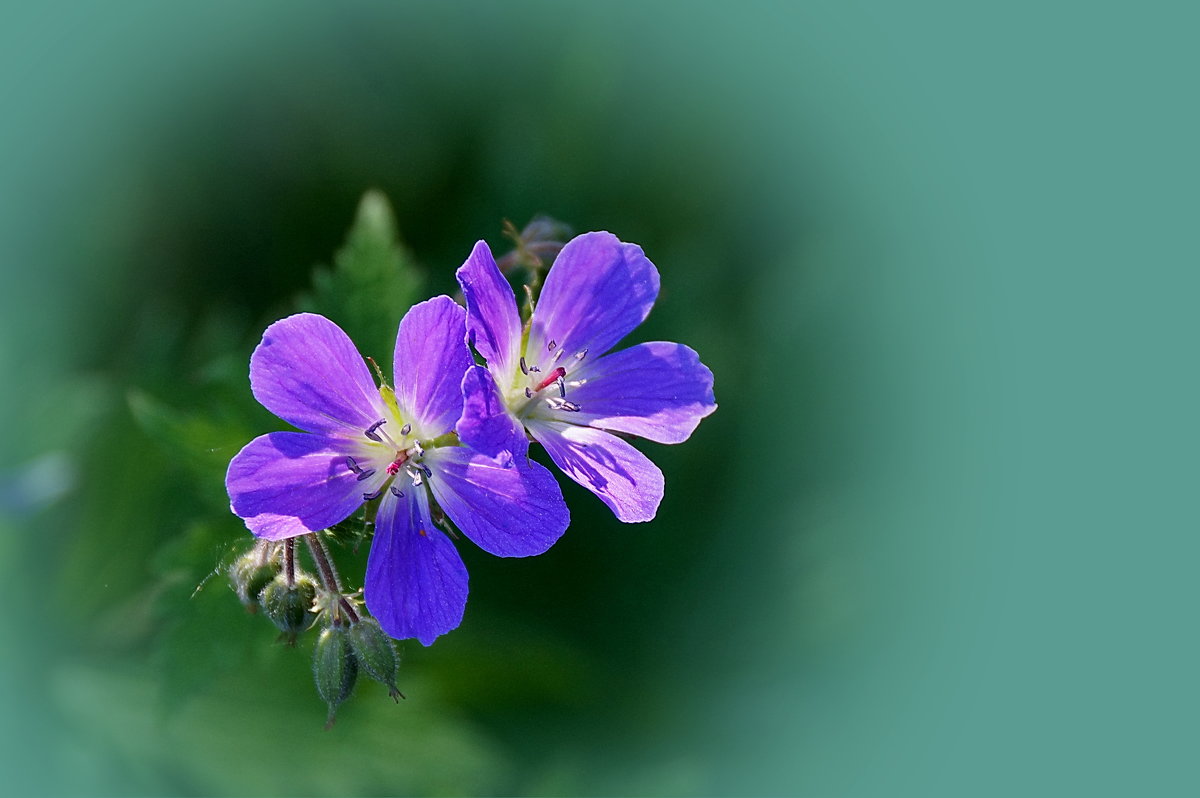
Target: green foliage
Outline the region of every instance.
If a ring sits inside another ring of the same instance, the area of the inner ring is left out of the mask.
[[[419,694],[396,706],[373,681],[359,687],[366,694],[342,707],[338,727],[328,732],[321,730],[326,711],[307,677],[310,651],[258,644],[262,656],[245,671],[222,673],[205,691],[191,696],[166,717],[158,709],[164,685],[156,673],[141,666],[117,667],[65,664],[50,675],[53,703],[72,716],[74,727],[92,743],[71,749],[73,768],[59,775],[65,794],[232,795],[465,795],[491,792],[496,782],[512,776],[499,746],[439,697],[429,676],[411,682]]]
[[[138,486],[138,493],[98,491],[88,497],[93,507],[110,508],[125,496],[139,496],[144,504],[171,496],[156,515],[156,525],[129,525],[143,534],[118,551],[110,546],[117,533],[112,524],[91,524],[70,553],[65,585],[109,585],[118,573],[128,597],[93,622],[93,639],[117,650],[134,650],[153,641],[152,660],[162,681],[164,710],[173,712],[235,670],[265,661],[261,648],[272,649],[270,625],[248,616],[239,603],[230,588],[229,577],[248,556],[252,538],[229,512],[223,477],[232,455],[253,436],[282,426],[254,402],[247,385],[246,361],[261,328],[220,314],[206,316],[191,330],[176,318],[167,326],[160,311],[153,313],[158,336],[133,342],[140,374],[166,374],[165,382],[126,389],[128,417],[142,434],[130,441],[146,452],[140,459],[122,459],[109,465],[108,483],[127,481]],[[338,322],[365,351],[373,351],[386,364],[400,317],[416,298],[422,280],[399,242],[393,211],[383,194],[373,191],[363,195],[344,246],[335,255],[333,268],[316,268],[311,291],[298,299],[296,308],[279,308],[272,315],[303,309],[321,313]],[[307,624],[311,597],[294,607],[275,600],[266,609],[292,633]],[[330,535],[353,555],[370,529],[357,514]],[[137,550],[146,568],[131,568],[121,553]],[[95,514],[119,522],[128,514],[106,509]],[[294,683],[299,701],[312,696],[302,681]]]
[[[313,271],[311,292],[302,296],[298,303],[299,309],[322,314],[341,326],[364,354],[375,358],[381,365],[389,364],[398,324],[404,313],[417,299],[423,281],[409,253],[399,243],[394,213],[385,196],[377,191],[369,191],[361,199],[353,225],[342,248],[335,255],[333,269],[321,265]]]
[[[235,419],[225,418],[194,408],[183,410],[172,407],[141,390],[131,389],[128,395],[128,403],[135,422],[150,439],[158,443],[163,452],[171,458],[172,463],[183,467],[190,478],[189,484],[196,486],[203,498],[214,507],[224,507],[228,503],[223,487],[223,478],[232,452],[236,452],[251,436],[248,425]]]

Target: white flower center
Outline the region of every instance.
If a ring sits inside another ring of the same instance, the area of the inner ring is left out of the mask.
[[[505,398],[508,405],[519,418],[526,418],[542,409],[572,413],[581,410],[580,404],[567,399],[569,389],[581,386],[586,382],[586,378],[572,379],[572,372],[578,371],[587,354],[587,348],[568,356],[564,349],[551,339],[546,346],[546,351],[539,362],[529,363],[524,353],[519,359],[519,373],[514,373],[511,387]]]

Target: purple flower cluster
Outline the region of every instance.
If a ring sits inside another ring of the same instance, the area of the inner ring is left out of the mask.
[[[303,432],[273,432],[254,439],[233,458],[225,478],[232,509],[260,539],[280,540],[323,530],[348,518],[365,503],[378,501],[364,587],[366,606],[389,635],[429,643],[461,623],[468,590],[467,571],[451,540],[435,522],[435,506],[481,549],[502,557],[527,557],[545,552],[565,531],[570,517],[554,475],[527,456],[530,439],[537,440],[564,474],[595,493],[624,522],[652,520],[664,492],[662,471],[621,436],[634,435],[663,443],[681,443],[715,407],[711,374],[692,349],[676,343],[642,343],[617,352],[609,351],[648,315],[659,290],[658,272],[637,246],[600,232],[575,237],[558,254],[528,324],[521,323],[515,297],[486,244],[480,241],[457,274],[468,308],[442,295],[412,307],[399,325],[393,364],[394,387],[378,386],[353,343],[336,324],[316,314],[297,314],[270,325],[250,361],[252,393],[263,406]],[[469,343],[488,365],[475,365]]]

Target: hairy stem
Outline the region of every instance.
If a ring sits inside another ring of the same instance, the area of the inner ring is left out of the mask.
[[[336,569],[329,555],[324,541],[320,539],[318,532],[303,536],[319,572],[320,577],[326,589],[337,594],[339,598],[339,604],[351,624],[357,623],[359,618],[350,602],[342,595],[343,591]]]
[[[295,565],[294,542],[294,538],[290,538],[285,541],[284,553],[286,585],[292,588],[295,584]]]

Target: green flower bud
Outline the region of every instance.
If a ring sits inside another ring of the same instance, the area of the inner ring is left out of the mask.
[[[297,634],[307,628],[314,620],[313,606],[316,595],[317,585],[311,576],[297,572],[294,584],[289,586],[283,573],[276,576],[262,591],[260,599],[264,612],[287,638],[289,643],[294,643]]]
[[[392,640],[382,629],[377,621],[370,617],[363,617],[349,628],[348,638],[359,664],[372,678],[386,685],[389,689],[389,694],[394,700],[405,697],[397,688],[395,683],[400,662],[399,656]]]
[[[329,729],[334,724],[337,708],[352,692],[358,674],[358,663],[344,627],[335,626],[323,629],[315,646],[313,664],[314,680],[320,697],[327,703],[329,710],[325,728]]]
[[[252,549],[231,564],[227,573],[232,587],[247,610],[252,613],[258,611],[260,594],[281,570],[281,565],[277,543],[269,541],[258,541]]]

